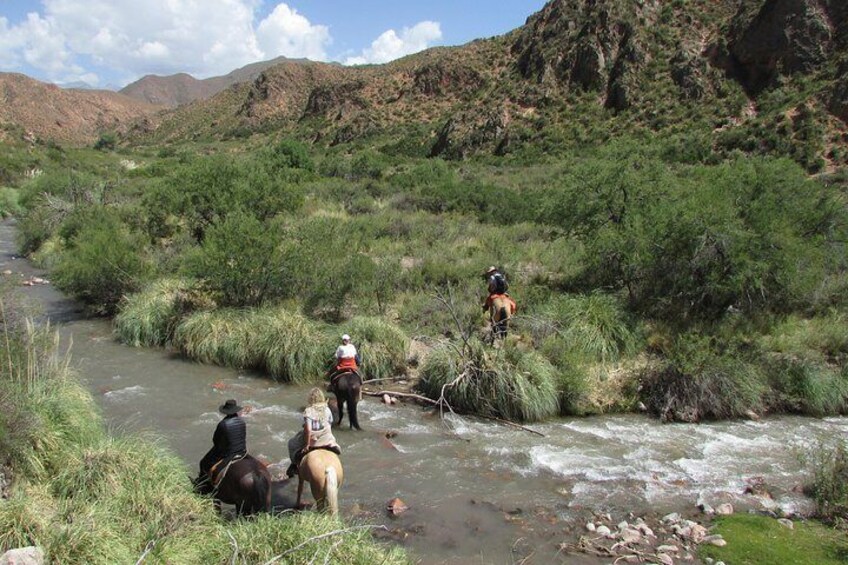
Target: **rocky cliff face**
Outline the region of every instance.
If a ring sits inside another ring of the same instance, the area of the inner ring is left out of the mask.
[[[384,137],[416,135],[413,145],[429,147],[430,154],[459,159],[478,152],[505,153],[554,129],[591,131],[586,116],[574,116],[574,104],[596,104],[592,117],[614,128],[677,128],[696,115],[707,134],[714,135],[745,125],[743,151],[782,144],[750,139],[806,107],[818,127],[829,128],[832,116],[848,119],[848,3],[844,0],[685,0],[552,0],[522,27],[502,37],[476,41],[461,47],[429,50],[386,65],[356,68],[322,64],[283,62],[264,71],[250,83],[232,86],[206,102],[178,109],[151,135],[164,139],[189,135],[214,135],[279,128],[313,142],[330,145],[353,142],[378,133]],[[788,83],[786,108],[776,109],[771,124],[756,122],[758,96]]]

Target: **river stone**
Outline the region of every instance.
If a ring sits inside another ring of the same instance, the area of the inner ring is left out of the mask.
[[[669,523],[674,523],[679,521],[681,516],[677,513],[671,513],[669,514],[668,514],[662,518],[662,522]]]
[[[779,524],[791,530],[794,529],[794,523],[790,520],[785,518],[781,518],[777,520]]]
[[[698,506],[702,513],[709,515],[711,515],[715,513],[715,509],[710,505],[706,503],[703,503]]]
[[[387,504],[387,511],[392,515],[396,516],[408,510],[408,506],[399,498],[397,497],[390,500]]]
[[[661,545],[656,548],[657,553],[677,553],[679,550],[678,546],[672,545]]]
[[[656,536],[653,531],[648,525],[644,523],[640,523],[638,526],[639,531],[644,535],[647,537],[656,537]]]
[[[617,524],[617,529],[620,531],[622,531],[628,528],[629,526],[628,522],[627,521],[623,521]]]
[[[716,514],[721,515],[730,515],[734,513],[734,507],[729,503],[725,503],[718,505],[715,510]]]
[[[621,538],[624,543],[637,543],[641,542],[642,538],[642,534],[638,531],[634,529],[630,528],[626,528],[621,531]]]
[[[590,532],[594,532],[596,531],[596,527],[594,523],[592,522],[588,522],[586,525],[586,530]]]
[[[44,565],[44,554],[42,549],[30,546],[30,547],[9,550],[0,557],[0,565]]]
[[[723,547],[727,545],[727,544],[726,540],[722,539],[714,539],[709,542],[712,545],[719,547]]]
[[[663,553],[658,553],[656,557],[663,565],[674,565],[674,561],[672,557],[667,554]]]
[[[603,536],[609,536],[611,533],[610,529],[606,526],[602,525],[596,528],[596,533]]]

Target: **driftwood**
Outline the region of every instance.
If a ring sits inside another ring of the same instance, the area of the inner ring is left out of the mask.
[[[434,406],[440,405],[440,401],[431,399],[425,396],[409,393],[398,392],[385,390],[386,391],[372,392],[363,391],[363,394],[372,397],[381,397],[384,395],[394,396],[406,398],[410,398],[425,402]],[[532,433],[541,437],[547,437],[540,432],[516,423],[503,419],[491,416],[475,415],[480,418],[498,422],[507,425]]]

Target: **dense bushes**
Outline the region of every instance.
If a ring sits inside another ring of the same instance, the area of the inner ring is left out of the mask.
[[[832,438],[819,445],[817,449],[811,451],[808,463],[812,472],[812,479],[806,489],[815,501],[818,516],[826,520],[840,522],[844,525],[848,519],[848,443],[842,438]]]
[[[462,412],[522,421],[537,421],[556,415],[559,409],[555,370],[541,355],[511,347],[494,350],[477,341],[472,341],[461,350],[457,344],[443,345],[429,354],[421,371],[420,390],[431,398],[438,399],[444,390],[445,399],[453,409]]]
[[[126,294],[138,290],[152,271],[152,267],[139,250],[144,248],[142,236],[132,233],[109,215],[94,218],[72,238],[67,249],[55,269],[54,279],[60,288],[76,297],[98,312],[106,314],[114,313],[121,298]]]

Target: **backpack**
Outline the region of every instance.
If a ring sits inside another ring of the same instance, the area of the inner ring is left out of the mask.
[[[506,293],[508,289],[508,285],[506,280],[503,274],[499,273],[495,273],[492,277],[492,281],[493,293],[498,294],[502,294]]]

